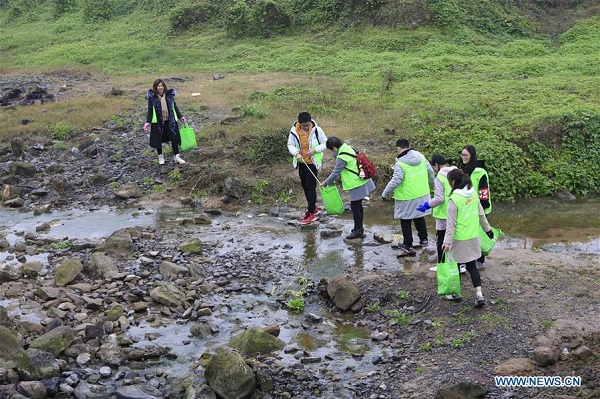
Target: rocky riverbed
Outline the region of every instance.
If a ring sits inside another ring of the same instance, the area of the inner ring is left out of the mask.
[[[363,244],[342,241],[350,222],[348,217],[323,217],[319,223],[304,229],[297,224],[300,210],[287,207],[245,207],[237,200],[243,187],[232,180],[221,182],[224,202],[214,199],[198,200],[177,189],[175,178],[197,181],[199,166],[193,162],[202,150],[190,153],[187,165],[158,168],[144,151],[146,143],[135,130],[125,131],[109,125],[88,134],[71,137],[65,152],[43,138],[16,139],[0,145],[3,207],[0,222],[0,398],[339,398],[600,398],[600,293],[600,264],[598,252],[537,247],[501,245],[489,257],[482,275],[487,302],[483,309],[473,309],[470,279],[463,277],[464,302],[443,302],[436,294],[434,249],[425,247],[415,258],[399,258],[390,245],[396,227],[373,223]],[[581,377],[581,387],[497,387],[493,378],[500,375]],[[367,204],[367,212],[377,212],[382,203]],[[27,92],[28,82],[21,77],[16,82]]]

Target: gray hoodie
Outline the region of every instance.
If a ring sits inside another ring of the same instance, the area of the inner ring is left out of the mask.
[[[393,176],[384,189],[382,195],[383,198],[393,195],[394,190],[403,183],[404,175],[400,162],[413,166],[420,164],[425,157],[419,152],[411,148],[403,155],[397,159],[394,168]],[[421,197],[410,200],[395,200],[394,219],[414,219],[426,216],[431,214],[431,209],[424,212],[416,211],[417,206],[432,199],[429,193]],[[428,181],[430,188],[434,184],[434,172],[429,162],[426,160],[426,164],[428,175]]]

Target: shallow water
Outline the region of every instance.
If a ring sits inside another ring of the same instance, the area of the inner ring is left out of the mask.
[[[269,252],[274,257],[294,260],[295,270],[282,271],[280,282],[265,282],[264,294],[254,295],[238,293],[210,299],[216,303],[211,320],[218,322],[219,334],[206,339],[189,337],[190,322],[178,321],[162,327],[152,327],[145,321],[131,327],[127,334],[135,338],[137,347],[153,344],[171,347],[178,360],[160,365],[172,376],[182,376],[191,362],[201,354],[226,343],[241,328],[276,324],[282,327],[280,337],[288,345],[294,345],[312,356],[334,358],[327,366],[342,375],[348,366],[357,366],[353,356],[366,356],[369,360],[379,355],[379,348],[369,338],[369,330],[331,316],[330,310],[307,298],[305,312],[297,314],[280,309],[269,292],[281,292],[299,275],[313,281],[350,271],[407,270],[420,267],[421,258],[398,260],[389,245],[375,246],[370,233],[363,246],[354,247],[343,242],[342,237],[321,237],[322,227],[312,226],[301,228],[287,217],[269,216],[265,209],[214,216],[211,226],[184,226],[192,234],[199,234],[206,242],[218,243],[217,256],[233,252]],[[497,245],[507,248],[542,249],[561,252],[579,252],[600,255],[600,214],[597,210],[598,198],[564,202],[545,198],[519,201],[508,204],[495,204],[489,223],[506,233]],[[103,208],[94,210],[53,211],[39,216],[0,208],[0,230],[12,244],[23,240],[23,234],[34,231],[40,223],[51,222],[51,228],[43,235],[62,239],[105,238],[120,228],[139,226],[179,226],[181,219],[199,214],[203,210],[161,209],[138,209],[118,210]],[[399,222],[392,219],[394,201],[365,203],[365,227],[371,233],[379,231],[394,234],[395,239],[399,238]],[[11,315],[39,322],[35,310],[20,305],[18,300],[0,298],[0,306],[5,306]],[[341,225],[346,235],[353,225],[350,211],[332,218],[329,224]],[[310,313],[323,319],[310,329],[301,328]],[[281,352],[281,360],[287,364],[296,364],[295,355]],[[428,217],[428,230],[433,244],[435,234],[433,220]],[[373,368],[371,361],[363,361],[360,371],[367,372]],[[0,264],[9,263],[6,259],[13,255],[0,251]],[[47,262],[47,254],[36,254],[27,257]],[[146,333],[160,333],[160,337],[152,341],[146,338]],[[289,215],[295,219],[297,211]]]

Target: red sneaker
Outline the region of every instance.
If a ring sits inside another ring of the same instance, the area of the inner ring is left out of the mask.
[[[302,225],[307,225],[311,223],[316,220],[317,220],[317,217],[315,213],[310,213],[310,214],[301,220],[300,223]]]
[[[300,218],[301,220],[305,219],[309,216],[310,212],[308,210],[303,213],[302,214]],[[315,208],[315,212],[314,210],[313,215],[318,216],[320,214],[320,210],[317,208]]]

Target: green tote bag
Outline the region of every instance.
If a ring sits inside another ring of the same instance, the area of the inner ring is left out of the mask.
[[[342,214],[344,211],[344,206],[340,195],[338,189],[335,185],[323,187],[324,186],[319,185],[319,189],[325,209],[328,215],[333,215]]]
[[[197,148],[197,144],[194,129],[189,126],[187,122],[184,122],[180,129],[181,145],[180,147],[181,151],[191,150],[189,149]]]
[[[460,275],[457,263],[453,261],[452,257],[445,252],[442,253],[442,262],[437,264],[437,272],[438,294],[439,295],[460,294],[461,290]]]
[[[489,254],[495,246],[499,238],[505,234],[499,229],[490,227],[494,234],[494,238],[489,238],[483,229],[480,226],[480,236],[479,234],[480,240],[481,252],[483,256],[488,256]]]

